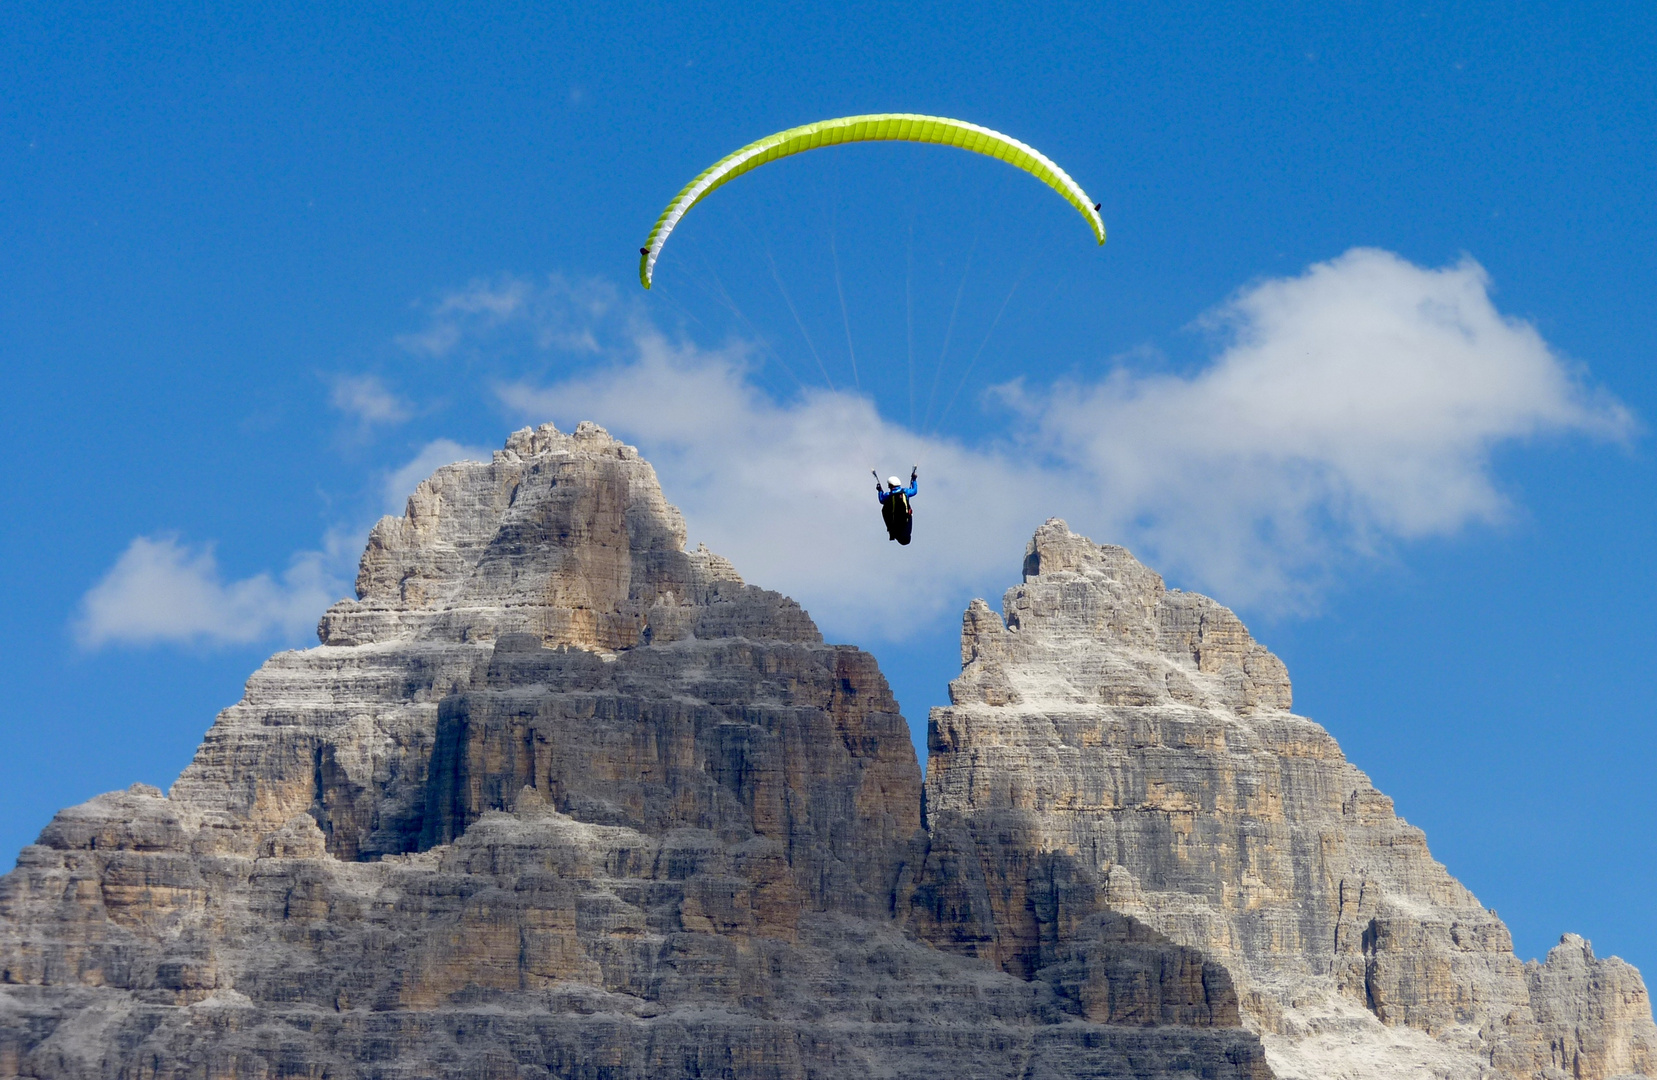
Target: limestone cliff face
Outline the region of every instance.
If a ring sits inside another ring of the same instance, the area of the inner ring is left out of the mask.
[[[1227,610],[1204,597],[1172,591],[1122,549],[1094,546],[1055,520],[1038,531],[1001,615],[979,600],[965,614],[962,675],[931,719],[932,762],[924,787],[904,720],[871,656],[830,643],[788,598],[744,584],[727,561],[686,547],[683,523],[638,455],[594,426],[518,431],[492,461],[442,468],[371,535],[356,593],[322,617],[319,647],[272,657],[219,719],[169,794],[139,785],[61,812],[0,882],[0,1077],[136,1077],[1027,1078],[1495,1077],[1588,1080],[1652,1072],[1657,1036],[1639,973],[1568,935],[1542,964],[1520,965],[1503,925],[1454,880],[1320,727],[1293,714],[1287,671]]]
[[[951,687],[952,705],[932,713],[926,795],[930,854],[904,887],[915,926],[938,946],[1024,974],[1061,962],[1087,920],[1127,915],[1219,965],[1237,986],[1245,1021],[1261,1033],[1279,1077],[1569,1077],[1579,1080],[1652,1072],[1657,1063],[1657,1029],[1640,975],[1620,960],[1598,961],[1583,940],[1568,935],[1543,964],[1520,965],[1505,926],[1429,856],[1423,833],[1405,823],[1320,726],[1290,713],[1291,687],[1283,663],[1253,640],[1234,614],[1206,597],[1171,590],[1122,548],[1094,545],[1054,519],[1037,531],[1027,551],[1022,584],[1007,591],[1001,615],[976,600],[963,619],[962,675]]]
[[[457,808],[451,800],[430,804],[427,768],[435,752],[454,767],[452,739],[471,729],[439,720],[445,707],[457,718],[469,707],[456,696],[486,678],[497,644],[576,652],[570,669],[588,692],[628,685],[650,695],[640,657],[660,657],[680,641],[686,667],[722,666],[714,654],[755,638],[780,655],[806,659],[804,676],[825,694],[840,683],[839,664],[852,667],[836,718],[881,727],[870,757],[856,765],[874,787],[919,777],[901,738],[895,707],[868,657],[851,649],[826,649],[811,619],[785,596],[745,586],[729,563],[703,549],[686,553],[683,519],[664,499],[651,466],[592,424],[569,435],[546,429],[516,432],[491,464],[463,463],[441,469],[411,496],[405,517],[383,519],[371,533],[357,580],[358,599],[335,604],[320,620],[321,648],[276,655],[250,679],[243,701],[224,712],[171,794],[204,814],[223,850],[247,854],[265,833],[304,813],[323,828],[331,854],[350,860],[413,851],[465,826],[440,819]],[[671,770],[700,759],[694,740],[662,742],[657,767]],[[753,689],[745,672],[721,689],[717,675],[706,681],[716,703],[731,691]],[[907,836],[916,812],[903,804],[891,826]]]
[[[871,656],[827,643],[795,603],[744,583],[724,559],[684,549],[685,531],[646,462],[591,424],[568,435],[545,427],[516,433],[491,462],[447,466],[417,489],[404,516],[379,523],[362,560],[356,596],[322,617],[319,647],[272,657],[221,717],[169,794],[139,785],[61,812],[0,883],[0,1077],[181,1077],[1032,1077],[1265,1078],[1270,1072],[1220,955],[1106,903],[1082,864],[1049,867],[1062,935],[1018,965],[990,952],[932,945],[983,938],[983,905],[949,908],[985,878],[967,839],[955,857],[922,830],[921,777],[905,723]],[[1577,1007],[1605,977],[1583,948],[1528,977],[1564,995],[1551,1023],[1601,1031],[1610,1006]],[[1609,1035],[1592,1052],[1623,1052]]]

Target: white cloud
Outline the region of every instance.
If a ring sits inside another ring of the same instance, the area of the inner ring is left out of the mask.
[[[1229,342],[1207,368],[1190,377],[1138,375],[1120,370],[1101,382],[1004,393],[1032,426],[1027,438],[1085,474],[1101,499],[1099,517],[1171,566],[1241,601],[1305,602],[1348,555],[1374,554],[1393,541],[1453,534],[1470,523],[1499,521],[1509,509],[1491,470],[1491,454],[1502,444],[1539,435],[1574,434],[1625,441],[1637,427],[1629,411],[1606,393],[1589,389],[1580,370],[1553,352],[1532,325],[1496,311],[1485,271],[1469,258],[1439,270],[1423,269],[1387,252],[1359,248],[1292,278],[1269,280],[1246,288],[1205,320],[1229,333]]]
[[[112,645],[197,644],[230,646],[277,639],[295,645],[312,643],[318,619],[331,603],[350,592],[349,582],[366,541],[367,525],[330,529],[320,550],[299,551],[279,577],[265,572],[241,580],[225,581],[211,543],[192,547],[171,534],[134,538],[114,565],[84,597],[72,628],[79,645],[90,650]],[[375,502],[387,513],[400,514],[415,486],[442,465],[461,460],[488,460],[491,453],[441,438],[425,445],[412,460],[384,475]]]
[[[592,327],[617,307],[615,288],[607,283],[590,279],[574,281],[553,273],[540,285],[518,276],[504,275],[492,281],[479,279],[443,297],[428,313],[427,327],[416,333],[400,336],[396,341],[411,352],[440,358],[450,355],[460,344],[501,344],[497,335],[504,331],[516,336],[526,332],[535,348],[593,353],[600,349]]]
[[[332,378],[330,403],[333,407],[354,416],[364,425],[401,423],[413,415],[412,407],[387,387],[379,377],[373,375],[343,376]]]
[[[296,556],[278,580],[266,572],[238,581],[224,581],[210,544],[192,549],[174,536],[136,537],[102,580],[86,594],[74,631],[82,647],[95,648],[111,644],[143,645],[169,643],[246,644],[278,636],[294,642],[313,634],[321,612],[341,594],[341,585],[328,574],[328,552],[304,552]]]
[[[544,389],[516,383],[499,389],[504,402],[527,417],[592,418],[639,442],[662,477],[668,497],[685,511],[694,538],[733,560],[746,579],[800,598],[825,626],[899,636],[916,622],[954,605],[963,583],[995,582],[1017,558],[1028,535],[1062,498],[1062,478],[1021,467],[1009,455],[920,436],[879,417],[870,401],[846,394],[815,390],[793,405],[779,405],[748,383],[746,358],[737,351],[702,352],[645,332],[633,362]],[[885,539],[870,469],[883,476],[922,466],[915,544],[905,550]]]
[[[1097,381],[998,389],[1011,421],[1003,439],[973,446],[917,434],[880,418],[868,400],[822,389],[781,404],[753,386],[748,359],[739,349],[705,351],[634,324],[611,367],[542,387],[520,382],[497,388],[504,403],[528,419],[595,419],[642,446],[699,538],[732,559],[749,579],[793,594],[835,632],[899,635],[926,615],[958,604],[963,590],[987,591],[1007,581],[1029,531],[1051,514],[1100,541],[1125,543],[1153,565],[1230,603],[1290,609],[1309,607],[1339,569],[1408,541],[1501,520],[1508,507],[1492,472],[1491,456],[1503,444],[1545,434],[1627,440],[1637,426],[1629,412],[1548,347],[1532,326],[1495,310],[1484,270],[1470,260],[1430,271],[1383,251],[1357,249],[1296,276],[1248,286],[1204,320],[1226,336],[1209,364],[1193,375],[1141,374],[1124,367]],[[913,460],[923,464],[915,546],[901,551],[881,534],[868,468],[892,473]]]
[[[403,515],[409,497],[420,482],[427,478],[440,466],[467,460],[489,462],[493,451],[483,448],[466,446],[449,439],[437,439],[425,445],[409,462],[387,474],[382,487],[382,504],[384,514]]]
[[[1192,375],[1141,372],[1125,365],[1099,380],[998,387],[987,399],[1009,418],[1001,436],[974,444],[919,433],[883,418],[867,398],[820,388],[780,402],[755,385],[753,360],[740,344],[712,350],[669,338],[599,286],[503,279],[458,292],[434,308],[428,351],[533,347],[590,353],[603,365],[548,385],[522,380],[494,388],[506,407],[530,421],[594,419],[642,447],[698,539],[732,559],[748,580],[792,594],[834,635],[902,637],[975,595],[995,595],[1016,575],[1023,544],[1038,523],[1056,514],[1098,541],[1124,543],[1155,567],[1228,603],[1289,610],[1309,607],[1342,569],[1392,552],[1398,544],[1502,520],[1510,509],[1491,465],[1498,448],[1538,436],[1633,437],[1633,416],[1548,346],[1532,326],[1495,309],[1484,270],[1470,260],[1427,270],[1386,252],[1357,249],[1296,276],[1252,284],[1201,321],[1221,333],[1212,359]],[[86,599],[75,631],[85,646],[170,641],[240,642],[308,634],[359,551],[364,529],[334,533],[326,551],[298,554],[286,573],[224,582],[209,547],[191,548],[168,536],[137,538]],[[897,474],[912,462],[922,466],[915,544],[905,549],[885,541],[868,469]],[[489,451],[438,439],[380,478],[375,500],[395,514],[420,480],[448,461],[489,458]]]

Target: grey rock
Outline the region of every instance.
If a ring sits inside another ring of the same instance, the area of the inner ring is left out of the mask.
[[[983,932],[979,909],[951,913],[937,869],[947,849],[921,829],[921,776],[904,721],[871,656],[824,642],[809,617],[787,598],[744,584],[729,563],[704,550],[686,552],[683,523],[636,452],[586,423],[568,436],[547,427],[515,433],[492,462],[449,465],[418,487],[404,516],[379,522],[362,559],[356,595],[322,617],[319,647],[272,657],[219,719],[169,794],[139,785],[60,812],[0,884],[0,1076],[95,1077],[1145,1077],[1263,1078],[1269,1074],[1225,967],[1129,913],[1062,900],[1067,935],[1018,969],[927,941]],[[938,896],[922,937],[911,915],[914,896]],[[1089,881],[1057,876],[1053,897],[1087,894]]]
[[[1094,545],[1055,520],[1038,530],[1001,614],[976,600],[963,619],[962,673],[930,725],[932,761],[924,786],[903,718],[871,656],[826,642],[796,603],[743,582],[728,561],[686,549],[683,522],[633,449],[586,425],[517,431],[492,461],[442,468],[370,536],[356,592],[322,617],[317,647],[271,657],[214,726],[170,793],[139,785],[60,812],[0,882],[0,1077],[1094,1077],[1191,1078],[1488,1076],[1586,1080],[1650,1072],[1657,1034],[1639,973],[1568,935],[1542,964],[1519,965],[1505,927],[1450,876],[1321,727],[1292,713],[1289,674],[1226,608],[1173,590],[1121,549]]]
[[[1407,824],[1318,724],[1289,712],[1292,691],[1284,664],[1254,640],[1233,613],[1206,597],[1172,590],[1122,548],[1095,545],[1055,519],[1038,529],[1026,553],[1024,582],[1006,593],[1001,614],[976,600],[963,618],[962,675],[951,685],[951,706],[932,711],[925,789],[931,856],[907,898],[914,926],[942,949],[992,960],[1005,971],[1026,975],[1072,948],[1085,911],[1130,915],[1223,970],[1236,985],[1246,1026],[1263,1035],[1273,1068],[1283,1077],[1491,1076],[1600,1078],[1646,1071],[1657,1047],[1649,1000],[1636,970],[1618,960],[1596,961],[1583,941],[1568,936],[1543,965],[1520,965],[1505,926],[1429,855],[1423,833]]]

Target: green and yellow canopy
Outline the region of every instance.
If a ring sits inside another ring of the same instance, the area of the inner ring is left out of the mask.
[[[1013,138],[984,127],[954,119],[912,114],[871,114],[826,120],[785,130],[745,146],[707,168],[678,193],[661,214],[641,251],[640,281],[649,290],[654,268],[663,246],[684,215],[705,196],[727,182],[766,163],[817,148],[862,141],[904,141],[948,145],[993,157],[1026,171],[1059,193],[1085,217],[1099,245],[1105,242],[1105,230],[1097,205],[1063,169],[1037,150]]]

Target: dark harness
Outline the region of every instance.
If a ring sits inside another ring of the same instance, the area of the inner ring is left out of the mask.
[[[912,537],[912,508],[904,491],[900,489],[893,489],[882,503],[882,517],[889,534],[889,539],[897,541],[901,545],[909,545]]]

